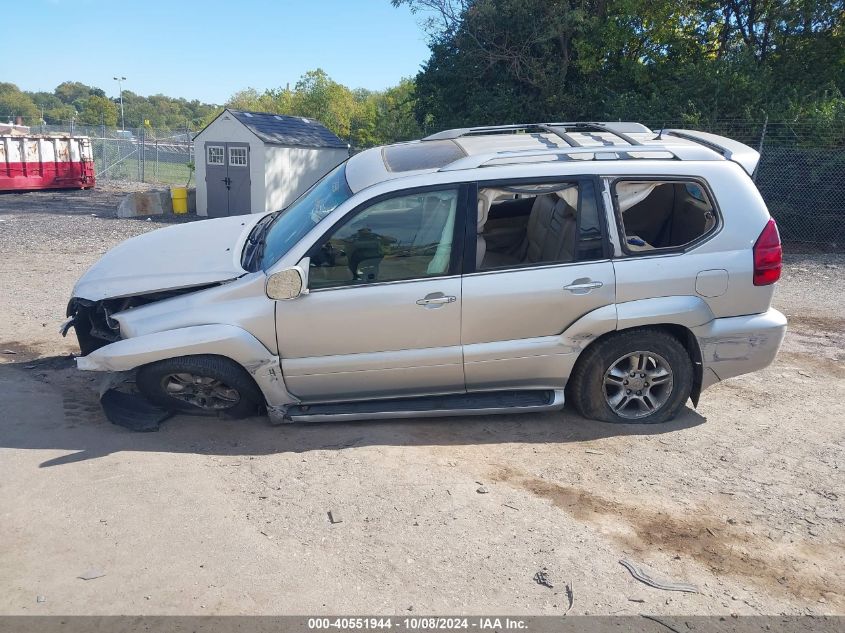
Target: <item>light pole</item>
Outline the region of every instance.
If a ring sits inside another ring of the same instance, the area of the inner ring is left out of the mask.
[[[122,130],[126,131],[125,130],[124,108],[122,94],[122,81],[126,80],[125,76],[118,77],[116,76],[112,78],[119,83],[119,94],[121,117],[121,124]]]

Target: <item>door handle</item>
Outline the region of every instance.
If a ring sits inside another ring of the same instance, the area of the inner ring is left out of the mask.
[[[564,289],[569,291],[574,294],[586,294],[595,289],[603,287],[603,282],[599,281],[593,281],[589,279],[576,279],[570,284],[564,287]]]
[[[440,293],[435,293],[417,300],[415,304],[422,306],[434,306],[452,303],[456,301],[456,296],[445,296]]]

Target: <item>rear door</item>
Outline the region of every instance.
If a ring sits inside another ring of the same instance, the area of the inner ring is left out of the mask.
[[[476,227],[479,236],[468,235],[467,250],[486,251],[484,257],[465,256],[461,334],[467,391],[515,387],[555,389],[564,387],[578,350],[562,344],[561,334],[583,315],[615,302],[615,276],[607,247],[606,230],[595,177],[586,177],[533,183],[515,182],[479,185],[480,205],[508,191],[550,191],[545,200],[533,203],[521,242],[499,252],[492,250],[502,246],[500,232],[503,223],[491,212],[490,227]],[[512,208],[528,196],[516,193],[516,201],[503,200]],[[514,220],[506,220],[509,231],[514,230]],[[498,189],[503,193],[491,195],[490,189]]]

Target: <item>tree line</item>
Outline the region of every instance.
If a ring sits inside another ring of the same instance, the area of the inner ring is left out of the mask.
[[[845,4],[842,0],[391,0],[394,6],[406,5],[424,18],[432,54],[416,78],[415,117],[426,130],[477,124],[572,120],[631,120],[708,127],[723,119],[746,122],[772,120],[827,126],[836,121],[841,135],[845,116]]]
[[[15,122],[19,117],[25,125],[34,126],[42,124],[67,126],[72,121],[81,125],[116,127],[121,125],[119,99],[107,97],[102,89],[75,81],[66,81],[57,86],[53,92],[43,91],[33,92],[23,91],[16,84],[0,82],[0,120]],[[157,95],[146,97],[124,89],[123,94],[125,125],[127,129],[136,129],[144,126],[161,129],[185,130],[186,126],[194,130],[204,121],[220,110],[219,106],[194,100]]]
[[[664,123],[712,129],[718,122],[755,123],[765,120],[802,124],[845,142],[845,0],[390,0],[395,7],[405,5],[418,14],[429,38],[430,56],[418,74],[382,91],[348,88],[320,69],[307,72],[294,84],[260,92],[250,87],[231,96],[226,107],[314,117],[356,148],[414,138],[447,127],[520,122],[575,120],[635,120],[657,125]],[[72,118],[80,124],[118,126],[119,104],[98,88],[71,81],[60,84],[53,92],[23,92],[14,84],[0,83],[0,119],[20,115],[28,125],[40,122],[65,124]],[[126,128],[200,129],[218,114],[223,106],[158,95],[145,97],[124,90]]]
[[[317,69],[305,73],[294,86],[267,90],[263,92],[248,88],[236,93],[226,102],[225,107],[309,117],[319,120],[340,137],[356,147],[365,147],[419,137],[420,129],[415,118],[414,81],[402,78],[397,85],[382,91],[349,88],[331,79],[325,71]],[[20,118],[25,125],[34,126],[41,124],[68,126],[72,120],[78,125],[104,126],[111,128],[121,126],[119,100],[107,97],[102,89],[69,80],[61,84],[52,92],[27,92],[10,83],[0,83],[0,120],[13,122]],[[123,94],[125,127],[133,131],[143,126],[160,130],[183,131],[187,128],[195,132],[219,115],[224,106],[159,95],[145,97],[124,89]]]

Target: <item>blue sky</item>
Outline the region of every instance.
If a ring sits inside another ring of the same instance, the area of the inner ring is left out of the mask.
[[[294,83],[305,71],[322,67],[334,80],[354,88],[383,89],[398,82],[400,78],[414,75],[429,54],[418,19],[405,8],[394,9],[388,0],[28,0],[29,19],[5,30],[0,42],[0,81],[12,82],[27,91],[49,90],[65,80],[75,80],[102,88],[111,96],[118,94],[114,75],[127,76],[124,88],[143,95],[160,93],[221,104],[237,90],[252,86],[260,91]]]

